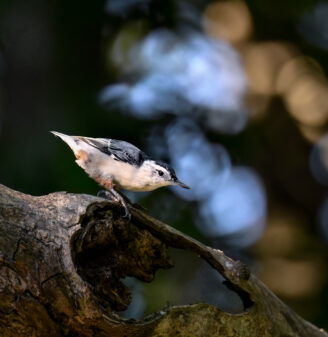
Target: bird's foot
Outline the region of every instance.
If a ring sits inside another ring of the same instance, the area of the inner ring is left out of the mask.
[[[130,200],[125,196],[120,193],[114,189],[113,188],[109,190],[102,190],[97,193],[97,196],[100,197],[111,200],[113,200],[121,204],[121,205],[124,209],[124,213],[123,217],[130,221],[131,217],[131,216],[127,203],[132,204]]]
[[[105,199],[111,200],[115,199],[113,200],[116,200],[116,197],[111,193],[109,192],[111,191],[104,190],[100,190],[97,194],[97,196]]]

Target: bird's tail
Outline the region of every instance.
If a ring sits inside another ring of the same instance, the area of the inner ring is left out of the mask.
[[[65,141],[75,154],[76,154],[77,151],[79,147],[78,144],[77,139],[78,141],[80,137],[75,136],[71,136],[61,133],[54,131],[49,131],[52,133],[56,136],[61,138],[64,141],[64,143]]]

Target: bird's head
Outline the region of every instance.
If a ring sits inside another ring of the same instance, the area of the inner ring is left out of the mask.
[[[167,164],[163,162],[151,160],[146,160],[143,164],[143,170],[148,171],[146,175],[150,178],[150,184],[154,186],[154,188],[171,185],[176,185],[184,188],[189,189],[190,187],[181,182],[177,177],[174,169]]]

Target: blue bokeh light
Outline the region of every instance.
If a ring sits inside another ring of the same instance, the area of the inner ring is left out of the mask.
[[[247,235],[244,235],[242,241],[238,241],[238,245],[248,245],[254,243],[261,235],[265,227],[266,215],[266,198],[264,189],[262,183],[256,173],[248,167],[233,167],[229,174],[226,178],[209,197],[209,199],[202,203],[200,210],[202,216],[205,221],[201,225],[200,229],[206,234],[213,237],[233,235],[239,232],[245,232],[247,229]]]
[[[238,242],[233,242],[230,237],[230,242],[238,246],[248,246],[255,242],[261,235],[265,227],[267,206],[265,189],[258,175],[251,168],[233,166],[228,153],[222,145],[210,143],[195,124],[189,120],[181,120],[169,126],[166,133],[170,157],[180,179],[190,186],[192,190],[185,190],[173,187],[174,192],[186,200],[198,201],[201,219],[198,223],[199,230],[209,237],[225,237],[244,233],[238,236]]]
[[[179,34],[165,29],[159,29],[150,33],[130,49],[128,59],[128,65],[125,67],[123,77],[128,78],[139,78],[133,83],[119,83],[110,85],[103,89],[100,95],[100,101],[104,104],[116,102],[121,108],[129,111],[139,118],[153,118],[165,113],[180,115],[193,114],[195,108],[200,109],[204,112],[205,122],[209,128],[213,128],[222,132],[233,133],[239,132],[245,125],[248,118],[248,114],[244,107],[243,101],[247,85],[247,80],[238,55],[231,46],[221,41],[214,40],[198,32],[190,31]]]
[[[175,187],[173,189],[179,196],[187,200],[191,200],[200,201],[207,198],[220,183],[229,173],[231,166],[230,158],[225,148],[217,144],[213,145],[207,141],[201,131],[191,120],[182,119],[168,126],[166,133],[169,154],[173,165],[180,179],[190,186],[192,190],[186,190]]]

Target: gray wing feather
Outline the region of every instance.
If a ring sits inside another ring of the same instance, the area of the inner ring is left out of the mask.
[[[95,147],[104,153],[111,156],[116,160],[128,163],[132,165],[141,165],[146,158],[147,160],[148,156],[135,146],[125,141],[111,139],[97,138],[90,138],[84,137],[83,140],[90,145]]]

